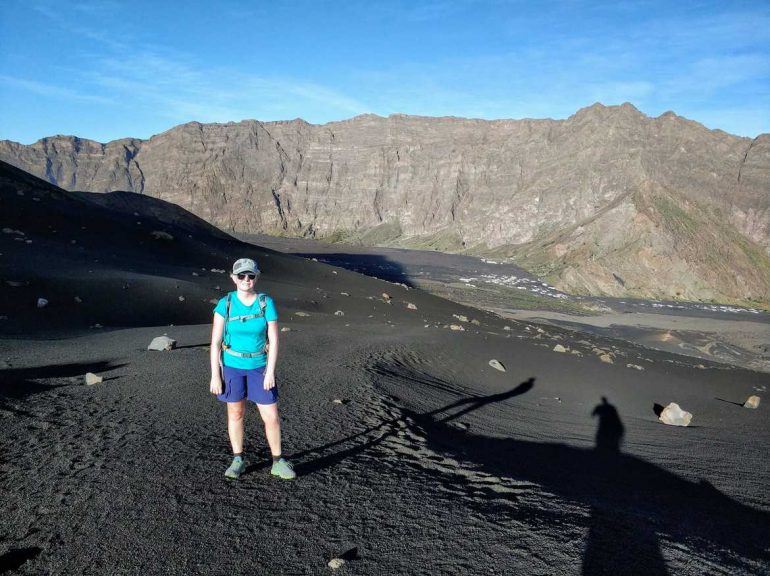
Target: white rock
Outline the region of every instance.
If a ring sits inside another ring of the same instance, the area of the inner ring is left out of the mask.
[[[103,378],[90,372],[85,374],[85,384],[90,386],[91,385],[97,384],[102,382]]]
[[[344,312],[342,310],[338,310],[333,314],[336,316],[344,316]]]
[[[556,344],[553,349],[554,352],[566,353],[567,351],[567,349],[563,346],[560,344]]]
[[[344,560],[340,558],[332,558],[328,563],[329,568],[333,570],[339,569],[341,567],[345,564],[345,560]]]
[[[48,300],[44,298],[41,297],[37,299],[37,308],[43,308],[47,306],[48,304]]]
[[[640,366],[641,365],[631,364],[630,363],[626,365],[628,366],[626,367],[631,368],[641,371],[645,370],[644,369],[644,367]]]
[[[389,294],[387,293],[382,293],[382,298],[385,300],[390,300],[391,298]]]
[[[167,351],[173,349],[176,345],[176,341],[166,336],[160,336],[154,338],[148,347],[148,350]]]
[[[659,420],[665,424],[675,426],[689,426],[690,422],[692,418],[692,414],[681,409],[679,405],[675,403],[671,403],[665,407],[659,417]]]
[[[464,327],[460,325],[455,324],[451,324],[450,327],[451,330],[456,331],[465,331]]]
[[[497,370],[502,371],[500,372],[505,372],[506,370],[503,364],[497,360],[496,359],[492,359],[490,360],[489,361],[489,365]]]
[[[609,354],[603,354],[599,356],[600,360],[605,363],[613,364],[614,362],[611,355]]]
[[[281,328],[281,332],[289,332],[291,329],[288,327],[285,326]]]
[[[295,316],[306,317],[311,316],[307,313],[302,311],[295,312]]]
[[[754,409],[758,408],[758,407],[760,403],[760,397],[756,395],[751,395],[746,401],[743,405],[744,408]]]
[[[453,314],[453,317],[462,322],[467,322],[469,321],[467,317],[468,316],[462,315]]]
[[[350,296],[350,294],[346,292],[340,292],[340,295],[345,296]]]
[[[79,296],[75,296],[74,298],[74,302],[79,304],[83,302],[83,301]]]
[[[345,403],[344,400],[340,399],[334,399],[333,402],[335,404],[340,404],[340,405]]]
[[[181,302],[185,301],[185,297],[180,295],[178,298],[179,301]]]
[[[507,331],[510,331],[511,329],[511,327],[509,326],[504,326],[504,328],[503,329]]]
[[[407,309],[413,310],[417,310],[418,309],[417,306],[412,303],[407,303]]]

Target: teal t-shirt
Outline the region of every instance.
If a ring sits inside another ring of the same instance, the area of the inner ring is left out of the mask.
[[[263,351],[267,338],[267,322],[277,321],[278,317],[274,302],[270,297],[266,295],[266,305],[263,317],[250,318],[243,321],[234,318],[260,313],[259,298],[256,298],[251,306],[244,305],[239,299],[236,292],[231,292],[230,320],[227,324],[225,334],[225,340],[233,350],[245,353],[251,353]],[[267,354],[249,358],[238,357],[224,352],[223,357],[224,364],[230,367],[244,369],[252,369],[265,366],[267,362]],[[214,312],[226,319],[227,313],[227,297],[223,297],[216,305]]]

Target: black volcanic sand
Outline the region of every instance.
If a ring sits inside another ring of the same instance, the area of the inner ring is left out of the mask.
[[[172,207],[137,195],[117,198],[134,206],[144,224],[109,208],[112,197],[69,196],[0,167],[1,226],[23,231],[32,244],[0,236],[0,278],[21,284],[3,288],[0,352],[1,491],[0,574],[322,574],[333,556],[347,560],[337,572],[356,574],[764,574],[770,561],[769,429],[765,403],[753,411],[739,405],[749,395],[770,384],[770,375],[718,367],[693,368],[693,360],[600,337],[580,341],[571,331],[508,320],[372,278],[236,242],[202,228],[187,239],[184,230],[197,223]],[[235,483],[222,477],[229,460],[224,408],[208,393],[209,300],[223,295],[228,277],[215,271],[242,254],[257,257],[265,273],[258,287],[276,298],[283,327],[278,373],[285,453],[295,464],[298,478],[291,483],[270,477],[268,455],[255,408],[247,415],[247,473]],[[659,424],[654,405],[673,401],[695,414],[689,429]],[[57,233],[34,228],[32,210],[46,223],[55,218],[66,199],[74,210],[55,224]],[[177,340],[176,350],[147,352],[151,338],[165,333]],[[175,238],[159,245],[147,235],[160,227]],[[81,378],[88,371],[105,377],[101,384],[85,387]],[[594,348],[613,354],[614,364],[601,363]],[[493,357],[507,366],[504,374],[487,365]],[[552,352],[558,342],[582,355]],[[45,309],[34,306],[39,295],[51,300]],[[74,238],[85,250],[73,252],[66,244]],[[136,208],[151,202],[155,217]],[[468,316],[479,324],[458,321],[452,314]]]

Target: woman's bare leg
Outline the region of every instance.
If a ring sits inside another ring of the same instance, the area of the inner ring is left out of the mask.
[[[257,404],[258,409],[265,426],[265,432],[268,444],[270,448],[273,457],[277,457],[281,455],[281,444],[280,423],[278,413],[278,403],[266,405]]]
[[[234,454],[241,454],[243,451],[244,425],[245,399],[238,402],[227,402],[228,433],[232,448]]]

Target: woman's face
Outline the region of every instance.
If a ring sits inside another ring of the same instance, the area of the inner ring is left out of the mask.
[[[249,291],[253,290],[257,277],[256,273],[250,272],[245,272],[237,274],[232,274],[231,277],[237,289],[244,291]]]

